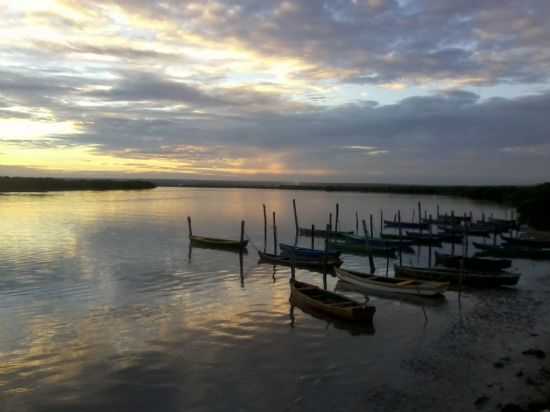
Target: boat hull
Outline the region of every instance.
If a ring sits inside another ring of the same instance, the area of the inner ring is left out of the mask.
[[[501,259],[498,260],[457,256],[435,252],[435,261],[436,265],[441,265],[446,267],[458,269],[462,266],[465,270],[477,270],[498,272],[511,267],[512,264],[511,260]]]
[[[379,292],[420,296],[434,296],[443,294],[449,287],[449,282],[442,282],[420,281],[403,278],[387,278],[350,271],[344,270],[339,268],[335,268],[335,274],[341,280],[352,284],[357,287],[367,291],[371,290]]]
[[[521,275],[507,272],[474,272],[446,269],[425,268],[421,267],[405,266],[395,265],[395,275],[399,277],[439,281],[446,281],[454,285],[461,284],[474,287],[487,287],[510,286],[516,285]]]
[[[331,268],[335,266],[340,266],[343,262],[339,258],[329,257],[314,258],[292,257],[285,255],[275,255],[259,251],[258,252],[261,263],[270,263],[275,265],[292,266],[307,268],[313,268],[319,270],[326,268]]]
[[[217,238],[213,238],[198,236],[191,236],[190,239],[191,244],[199,246],[203,245],[208,247],[215,248],[226,249],[241,250],[246,248],[248,244],[248,240],[241,241],[237,240],[223,239]]]
[[[371,323],[376,310],[374,306],[359,303],[346,297],[332,292],[326,291],[313,285],[291,279],[290,282],[291,291],[290,300],[291,304],[320,312],[335,318],[350,321],[357,321]]]

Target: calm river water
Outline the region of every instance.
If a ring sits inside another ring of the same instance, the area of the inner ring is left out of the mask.
[[[356,209],[363,220],[373,213],[377,232],[380,208],[389,219],[398,208],[408,221],[418,200],[433,214],[438,203],[442,211],[506,216],[507,210],[462,199],[398,195],[238,189],[201,189],[163,188],[147,191],[0,195],[0,411],[297,411],[434,410],[455,403],[475,400],[498,351],[513,349],[519,335],[537,330],[540,290],[548,290],[549,264],[526,261],[513,262],[524,274],[518,287],[493,291],[465,291],[459,301],[457,292],[448,292],[445,300],[424,302],[370,298],[377,308],[373,332],[357,333],[289,306],[289,269],[259,263],[254,246],[263,247],[263,203],[277,212],[280,241],[292,242],[294,230],[292,199],[296,198],[302,226],[325,226],[336,202],[340,202],[341,228],[354,230]],[[252,239],[241,270],[238,255],[228,252],[194,248],[189,252],[186,218],[192,215],[194,234],[238,238],[241,218],[246,220],[246,234]],[[368,258],[344,254],[344,267],[368,270]],[[322,286],[323,275],[297,270],[296,278]],[[426,263],[427,248],[403,257],[404,263]],[[377,272],[386,273],[386,259],[376,259]],[[327,287],[334,290],[338,280],[328,276]],[[361,301],[364,296],[351,292],[342,292]],[[523,304],[521,312],[508,309]],[[303,238],[301,244],[310,245],[310,239]],[[271,231],[268,248],[272,249]]]

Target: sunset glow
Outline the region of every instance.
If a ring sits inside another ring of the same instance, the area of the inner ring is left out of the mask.
[[[393,1],[296,2],[256,0],[251,2],[101,1],[76,0],[0,1],[0,174],[16,175],[22,170],[31,175],[170,177],[206,177],[342,181],[371,181],[373,176],[384,182],[470,182],[537,182],[547,174],[548,154],[518,149],[547,144],[550,128],[546,113],[549,106],[550,34],[546,29],[549,6],[541,0],[504,6],[487,2],[475,8],[453,2]]]

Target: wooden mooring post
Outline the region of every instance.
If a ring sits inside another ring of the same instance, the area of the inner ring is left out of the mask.
[[[241,252],[243,248],[242,244],[243,246],[245,235],[245,222],[243,219],[241,222],[240,245],[241,250]]]
[[[277,255],[277,234],[276,217],[276,213],[274,210],[273,215],[273,227],[274,245],[274,255]]]
[[[422,208],[420,200],[418,203],[418,223],[421,224],[422,222]],[[419,230],[421,234],[423,230],[422,227],[422,226],[419,226]]]
[[[267,213],[266,206],[267,205],[263,204],[263,208],[264,226],[264,254],[267,250]]]
[[[373,239],[374,239],[374,231],[373,216],[374,215],[370,214],[370,238]]]
[[[311,249],[314,249],[315,243],[315,226],[316,225],[312,224],[311,231]]]
[[[368,255],[369,260],[370,272],[371,274],[375,272],[375,268],[373,256],[371,248],[369,246],[368,242],[369,238],[369,234],[367,228],[367,226],[365,220],[362,220],[363,229],[364,233],[365,241],[365,245]]]
[[[188,230],[189,238],[191,239],[193,235],[192,228],[191,218],[189,215],[187,218],[188,226]]]
[[[295,224],[296,238],[298,237],[299,231],[299,226],[297,210],[296,201],[297,200],[293,199],[293,208]]]
[[[338,232],[339,228],[339,203],[336,203],[335,220],[335,232]]]
[[[397,215],[398,223],[399,243],[399,264],[401,267],[402,263],[402,234],[401,219],[401,215],[400,210],[398,210]]]
[[[359,222],[358,211],[355,211],[355,234],[358,235],[359,235]]]

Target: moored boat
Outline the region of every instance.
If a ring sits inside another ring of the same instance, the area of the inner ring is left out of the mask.
[[[509,272],[492,272],[470,271],[455,269],[432,268],[398,265],[394,265],[395,276],[399,277],[439,281],[447,281],[454,285],[462,283],[464,285],[475,287],[487,287],[508,286],[517,284],[521,275]]]
[[[343,262],[338,258],[328,256],[326,257],[303,257],[283,255],[276,255],[264,252],[258,251],[260,262],[286,266],[292,266],[308,268],[322,269],[326,267],[331,268],[335,266],[340,266]]]
[[[550,259],[550,249],[545,249],[523,246],[518,246],[506,244],[500,245],[492,245],[475,242],[472,242],[474,246],[483,252],[478,253],[478,256],[486,256],[503,257],[514,258],[537,259]]]
[[[402,239],[401,243],[399,240],[392,239],[378,238],[365,238],[364,236],[352,235],[346,235],[342,236],[342,240],[352,243],[356,243],[367,244],[373,246],[377,246],[399,248],[410,248],[413,244],[412,240],[408,240]]]
[[[433,235],[431,239],[426,237],[420,237],[416,236],[410,237],[402,233],[402,237],[397,234],[392,234],[382,233],[380,235],[382,239],[386,239],[395,241],[399,242],[399,240],[409,242],[412,244],[421,245],[430,245],[434,247],[442,247],[442,243],[440,239],[439,239],[434,236]]]
[[[508,236],[504,235],[501,235],[502,240],[506,242],[506,244],[514,246],[521,246],[537,248],[550,248],[550,240],[545,240],[529,238],[515,237]]]
[[[384,226],[388,228],[397,228],[401,227],[403,229],[419,229],[428,230],[430,225],[429,223],[425,222],[417,223],[419,222],[409,222],[403,221],[399,222],[395,221],[384,220]]]
[[[298,281],[294,279],[290,279],[290,287],[291,289],[290,302],[294,305],[313,309],[334,317],[340,319],[351,321],[356,321],[371,322],[376,311],[375,307],[366,303],[360,303],[344,296],[336,293],[324,290],[316,286],[303,282]]]
[[[316,237],[327,237],[327,231],[322,229],[317,229],[313,232],[311,228],[299,228],[299,234],[302,236],[312,236],[312,235]],[[353,231],[330,231],[328,234],[331,237],[340,237],[340,236],[353,234]]]
[[[300,257],[320,258],[326,255],[331,257],[338,258],[341,252],[339,251],[327,251],[315,249],[301,247],[280,243],[279,246],[283,254],[291,256],[294,255]]]
[[[425,296],[432,296],[442,294],[449,288],[449,282],[439,282],[393,277],[386,277],[368,274],[360,272],[335,268],[335,274],[341,280],[352,284],[366,290],[373,290],[381,292]]]
[[[394,258],[396,255],[396,249],[393,247],[391,247],[380,245],[364,243],[354,243],[339,239],[330,239],[329,242],[329,248],[332,250],[336,250],[340,251],[344,253],[370,254],[380,257],[387,257]]]
[[[236,250],[241,250],[245,249],[248,244],[248,240],[242,240],[244,241],[236,240],[207,237],[192,235],[190,237],[190,241],[192,245],[202,245],[213,248],[231,249]]]
[[[506,259],[493,259],[470,257],[466,257],[441,253],[435,251],[435,261],[436,265],[440,265],[451,268],[460,268],[461,266],[465,269],[470,270],[477,270],[498,272],[511,267],[513,261]]]

